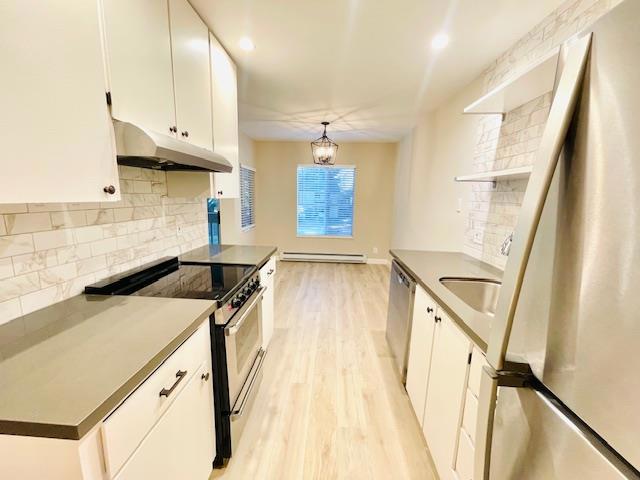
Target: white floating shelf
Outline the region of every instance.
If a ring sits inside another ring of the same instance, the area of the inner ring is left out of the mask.
[[[528,178],[532,172],[533,168],[532,166],[527,166],[525,167],[521,167],[499,170],[455,177],[455,182],[490,182],[494,183],[500,180],[514,180]]]
[[[536,98],[552,90],[554,85],[560,49],[558,47],[534,63],[523,68],[521,72],[514,77],[498,86],[488,93],[468,106],[464,110],[464,114],[503,114]]]

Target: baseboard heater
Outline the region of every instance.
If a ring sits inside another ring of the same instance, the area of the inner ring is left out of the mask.
[[[281,257],[281,261],[315,262],[346,263],[367,263],[367,256],[363,254],[338,254],[316,253],[283,252],[282,251]]]

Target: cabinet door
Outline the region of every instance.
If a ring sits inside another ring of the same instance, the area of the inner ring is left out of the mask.
[[[155,0],[102,0],[109,80],[112,102],[112,116],[117,119],[133,123],[146,129],[168,135],[175,135],[170,129],[176,125],[172,70],[171,47],[167,2]]]
[[[169,0],[169,13],[172,48],[173,70],[178,138],[197,146],[211,150],[213,149],[211,99],[211,85],[209,59],[209,33],[207,27],[189,3],[185,0]]]
[[[421,286],[417,286],[415,296],[409,352],[407,374],[406,389],[417,417],[422,426],[423,419],[431,361],[435,324],[434,317],[437,306]]]
[[[275,294],[275,259],[273,258],[262,267],[260,271],[260,278],[261,284],[267,288],[266,292],[264,293],[262,306],[263,324],[263,349],[266,350],[273,335],[275,318],[274,306]]]
[[[225,157],[234,166],[231,173],[214,173],[214,193],[217,198],[239,198],[240,193],[239,180],[239,144],[238,121],[237,80],[236,66],[228,54],[214,36],[210,34],[209,38],[210,44],[210,54],[212,89],[213,132],[214,150]]]
[[[163,416],[148,434],[117,476],[116,480],[137,480],[147,478],[159,480],[179,480],[184,479],[207,480],[211,472],[215,451],[213,423],[212,379],[208,365],[206,361],[192,377],[189,382]],[[209,373],[208,380],[202,377]]]
[[[460,430],[460,439],[458,453],[456,463],[456,472],[459,480],[473,480],[474,448],[468,435],[464,430]]]
[[[2,149],[0,184],[0,203],[109,201],[118,199],[120,194],[110,195],[102,190],[109,185],[118,186],[118,180],[114,136],[107,103],[102,41],[97,2],[88,0],[22,0],[0,2],[0,85],[2,110],[0,122],[0,142]]]
[[[440,477],[442,480],[452,478],[453,473],[455,452],[461,419],[463,397],[466,388],[468,369],[468,359],[472,346],[470,341],[446,315],[439,309],[436,316],[442,320],[437,323],[424,416],[423,431]]]

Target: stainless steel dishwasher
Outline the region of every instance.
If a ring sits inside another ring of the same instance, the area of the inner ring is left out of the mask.
[[[388,314],[386,336],[391,352],[394,357],[404,385],[406,381],[408,350],[411,328],[411,323],[416,285],[415,281],[402,269],[395,259],[392,263],[389,293]]]

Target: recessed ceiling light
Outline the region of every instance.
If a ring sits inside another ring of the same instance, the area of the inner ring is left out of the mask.
[[[439,33],[433,37],[431,44],[431,47],[435,50],[441,50],[445,48],[448,44],[449,42],[449,37],[447,34],[443,33]]]
[[[246,52],[252,51],[255,49],[255,45],[251,39],[252,38],[246,37],[244,37],[240,39],[239,44],[240,48],[244,51],[248,51]]]

